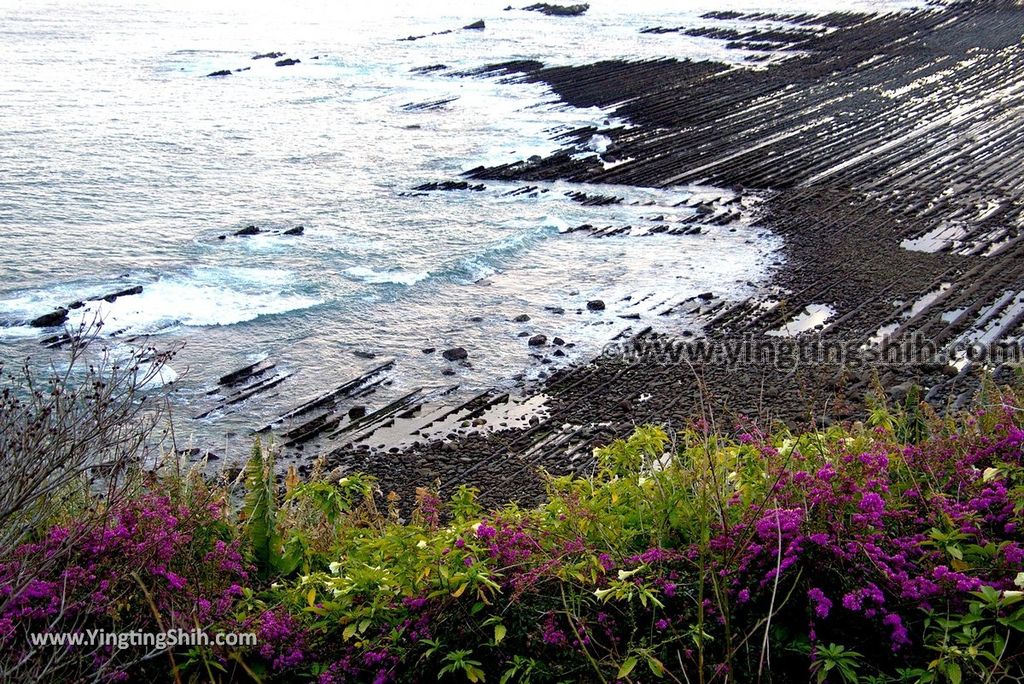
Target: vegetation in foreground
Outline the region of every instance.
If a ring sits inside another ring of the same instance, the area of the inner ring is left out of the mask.
[[[519,682],[993,682],[1024,679],[1024,419],[1016,393],[988,388],[974,413],[943,419],[916,404],[874,410],[867,424],[799,434],[740,425],[726,434],[702,421],[675,435],[649,425],[597,452],[592,476],[548,478],[549,502],[535,509],[482,510],[467,487],[444,500],[424,488],[411,503],[383,496],[367,476],[321,474],[307,481],[274,477],[273,450],[256,443],[245,471],[233,482],[212,483],[197,471],[181,472],[170,457],[156,476],[128,458],[100,495],[94,468],[62,472],[48,449],[77,442],[68,432],[95,421],[90,455],[103,462],[111,445],[141,445],[140,441],[111,442],[136,417],[102,391],[96,404],[86,381],[76,390],[59,378],[28,402],[7,391],[0,433],[4,546],[0,552],[0,680],[416,682],[420,681]],[[30,633],[165,632],[256,633],[257,646],[146,648],[35,646]],[[43,495],[12,494],[11,478],[27,457],[50,458],[51,472]],[[46,410],[56,395],[63,411]]]

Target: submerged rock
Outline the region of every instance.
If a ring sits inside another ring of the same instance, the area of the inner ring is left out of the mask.
[[[259,54],[252,57],[253,60],[266,59],[278,59],[284,56],[286,54],[282,52],[269,52],[267,53]]]
[[[532,319],[528,314],[520,314],[513,319],[514,322],[526,322]]]
[[[304,234],[304,226],[297,226],[297,227],[284,231],[282,235],[291,236],[299,236]]]
[[[248,226],[235,232],[233,235],[242,237],[258,235],[262,232],[261,229],[253,225]]]
[[[605,310],[606,306],[603,300],[592,300],[587,302],[587,309],[591,311],[600,311]]]
[[[485,30],[485,24],[484,20],[479,20],[463,27],[464,30]]]
[[[207,77],[217,77],[230,76],[233,72],[229,70],[220,70],[207,74]]]
[[[289,66],[301,63],[301,60],[292,58],[287,58],[275,62],[275,67],[280,67]]]

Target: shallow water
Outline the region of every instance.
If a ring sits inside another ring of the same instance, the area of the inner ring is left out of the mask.
[[[455,396],[547,372],[520,333],[558,335],[574,345],[556,364],[594,356],[606,340],[632,326],[687,327],[685,316],[657,317],[655,308],[709,290],[731,299],[756,291],[780,243],[747,221],[689,236],[661,235],[600,238],[564,231],[580,224],[649,226],[654,215],[687,215],[680,202],[729,193],[705,188],[667,189],[585,188],[626,199],[619,205],[589,208],[567,198],[571,184],[544,184],[533,194],[507,196],[518,186],[488,182],[486,190],[409,194],[417,184],[448,180],[480,164],[507,163],[558,149],[554,134],[585,125],[618,126],[606,111],[565,107],[545,87],[485,78],[454,78],[450,73],[510,59],[537,59],[552,64],[668,56],[742,63],[743,55],[709,39],[638,33],[645,26],[698,25],[703,12],[714,9],[808,10],[898,8],[908,2],[594,2],[586,16],[566,19],[468,2],[317,3],[81,2],[29,3],[0,0],[0,122],[0,358],[46,357],[38,341],[48,333],[23,324],[59,306],[140,284],[144,293],[77,309],[71,321],[100,316],[110,345],[179,343],[186,344],[172,364],[179,376],[174,394],[185,429],[206,440],[257,425],[389,358],[397,359],[395,371],[371,402],[378,405],[415,387],[459,384]],[[292,376],[268,394],[191,422],[216,377],[264,357]],[[469,349],[471,362],[442,377],[449,363],[421,349],[456,345]],[[304,235],[229,236],[250,223],[277,232],[303,225]],[[488,28],[405,41],[396,38],[458,28],[483,18]],[[302,62],[285,68],[251,56],[278,50]],[[585,302],[598,297],[609,304],[604,312],[588,312]],[[602,154],[604,142],[597,136],[580,154]],[[412,69],[441,62],[450,69],[416,74]],[[206,78],[212,70],[244,69],[225,78]],[[407,107],[451,98],[436,110]],[[643,310],[640,322],[618,317]]]

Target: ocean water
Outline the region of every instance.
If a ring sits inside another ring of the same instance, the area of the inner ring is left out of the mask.
[[[556,364],[592,358],[609,338],[637,324],[675,329],[693,326],[683,315],[634,322],[621,318],[641,301],[671,303],[708,290],[727,298],[749,297],[761,287],[780,242],[749,221],[692,235],[617,236],[599,239],[565,230],[581,224],[645,226],[654,215],[686,215],[676,204],[729,192],[691,186],[659,190],[543,184],[537,192],[508,196],[518,185],[489,182],[485,191],[410,193],[417,184],[455,179],[466,169],[547,154],[561,147],[556,134],[584,125],[617,126],[609,111],[565,107],[546,87],[491,78],[458,78],[451,73],[511,59],[537,59],[549,64],[583,64],[601,59],[669,57],[720,60],[745,68],[744,55],[710,39],[639,33],[644,26],[701,25],[700,14],[710,10],[829,11],[834,9],[897,10],[915,2],[711,0],[618,2],[595,0],[584,17],[556,18],[482,2],[397,1],[376,3],[0,0],[0,360],[52,360],[39,341],[54,332],[30,328],[25,323],[62,305],[142,284],[143,293],[73,310],[72,323],[101,317],[106,345],[121,352],[138,345],[177,346],[171,392],[184,432],[209,441],[245,431],[389,358],[397,361],[387,384],[369,401],[372,408],[419,386],[459,385],[452,399],[492,386],[519,387],[519,377],[538,378],[552,368],[532,355],[521,332],[561,337],[575,345]],[[262,358],[292,375],[271,392],[198,421],[191,418],[219,376]],[[624,196],[623,204],[591,208],[572,201],[564,193],[578,190]],[[453,365],[422,348],[466,347],[470,365]],[[286,68],[252,56],[272,50],[302,61]],[[576,153],[601,155],[604,142],[597,136]],[[229,236],[250,223],[265,230],[253,238]],[[588,299],[608,302],[602,313],[585,312]],[[248,69],[217,79],[205,75],[220,69]],[[412,42],[397,38],[457,29]],[[412,70],[437,63],[450,68],[427,73]],[[480,18],[485,31],[457,30]],[[410,106],[450,99],[436,109]],[[302,224],[302,236],[279,234]]]

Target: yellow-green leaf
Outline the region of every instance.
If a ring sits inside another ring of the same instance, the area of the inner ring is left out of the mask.
[[[507,629],[505,625],[501,623],[497,623],[494,627],[494,638],[495,644],[499,644],[503,639],[507,633]]]
[[[311,588],[306,597],[308,605],[311,607],[315,606],[316,591],[315,587]]]
[[[638,662],[637,656],[630,656],[623,662],[618,671],[616,679],[623,679],[629,676],[629,675],[636,666]]]
[[[464,593],[468,586],[468,583],[462,583],[453,593],[452,591],[452,596],[456,598],[460,597]]]
[[[356,623],[352,623],[347,625],[343,631],[343,639],[347,641],[352,638],[355,634],[356,630]]]

